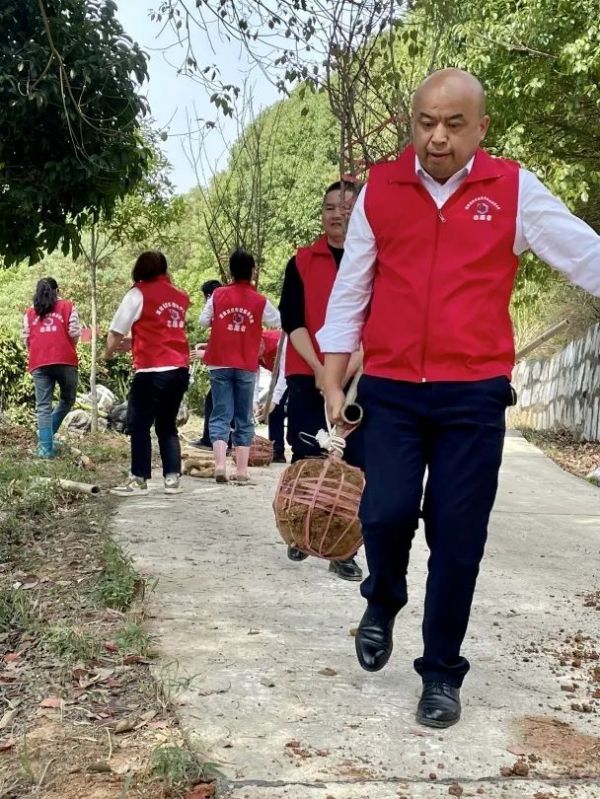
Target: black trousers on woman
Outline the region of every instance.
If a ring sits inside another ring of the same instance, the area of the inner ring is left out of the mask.
[[[128,398],[127,423],[131,440],[131,472],[134,476],[146,479],[151,478],[152,464],[151,437],[150,432],[153,425],[158,439],[164,475],[181,473],[181,452],[176,420],[180,405],[189,384],[189,371],[186,367],[159,372],[137,372],[134,377]]]

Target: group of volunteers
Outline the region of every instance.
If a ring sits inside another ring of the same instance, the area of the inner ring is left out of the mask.
[[[366,482],[360,513],[369,574],[360,587],[367,606],[354,639],[358,661],[367,672],[382,669],[392,654],[395,618],[408,601],[406,576],[412,539],[422,517],[430,552],[423,622],[423,652],[413,665],[424,683],[416,718],[423,725],[441,728],[457,723],[461,714],[460,689],[470,664],[461,653],[496,492],[505,431],[505,409],[515,401],[511,383],[514,349],[509,303],[520,255],[528,249],[590,293],[600,297],[600,237],[518,163],[489,155],[481,146],[489,125],[483,88],[474,76],[455,68],[433,72],[418,88],[413,99],[412,142],[394,161],[375,165],[359,193],[353,183],[334,183],[325,191],[322,208],[323,236],[298,250],[285,269],[279,312],[253,286],[254,261],[242,251],[231,254],[231,284],[208,286],[200,323],[211,328],[209,342],[200,354],[210,373],[212,410],[201,443],[214,447],[216,480],[227,481],[226,454],[230,439],[236,450],[236,481],[247,482],[255,378],[260,358],[273,370],[280,335],[262,331],[265,324],[286,334],[285,381],[276,399],[287,405],[288,437],[293,461],[322,454],[313,436],[326,425],[324,397],[330,422],[340,422],[348,383],[362,367],[358,396],[365,420],[348,439],[344,459],[364,470]],[[149,251],[140,255],[133,272],[134,287],[127,293],[111,324],[105,357],[126,346],[131,331],[135,373],[128,408],[132,455],[131,477],[120,493],[146,492],[151,470],[150,427],[155,423],[167,491],[179,491],[180,453],[175,417],[188,383],[189,348],[183,326],[189,298],[171,284],[164,255]],[[52,438],[73,398],[79,321],[72,304],[58,298],[56,284],[42,281],[24,323],[38,406],[40,454],[52,452]],[[362,579],[354,558],[330,567],[344,579]],[[62,400],[54,412],[50,410],[54,381],[61,386]],[[307,555],[291,547],[287,556],[298,562]]]

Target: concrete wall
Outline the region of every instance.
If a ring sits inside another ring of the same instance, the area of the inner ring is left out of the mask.
[[[588,330],[586,336],[570,343],[565,349],[551,357],[539,360],[526,360],[518,363],[513,375],[513,384],[518,393],[518,404],[509,411],[508,423],[512,426],[526,426],[541,430],[557,428],[566,428],[580,435],[586,441],[600,441],[600,323]]]

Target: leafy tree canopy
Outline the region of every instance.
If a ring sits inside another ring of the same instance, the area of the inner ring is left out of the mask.
[[[117,199],[127,194],[145,174],[152,154],[142,139],[139,120],[147,111],[146,101],[138,94],[138,86],[147,76],[146,58],[140,48],[126,35],[116,17],[116,2],[109,0],[4,0],[0,13],[0,106],[5,110],[0,117],[0,255],[8,266],[28,258],[31,264],[60,246],[64,254],[79,254],[80,230],[89,219],[112,213]]]

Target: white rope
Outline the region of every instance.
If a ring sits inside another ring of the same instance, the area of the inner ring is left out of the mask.
[[[346,445],[346,438],[337,434],[337,428],[330,423],[327,412],[327,407],[325,402],[325,417],[327,430],[320,429],[315,436],[313,435],[301,432],[299,437],[306,443],[313,444],[315,441],[319,447],[327,452],[336,454],[342,458]]]

